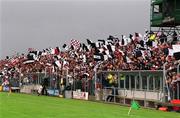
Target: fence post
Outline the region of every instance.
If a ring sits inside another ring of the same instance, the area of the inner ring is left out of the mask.
[[[140,70],[138,74],[139,76],[139,81],[140,85],[139,89],[142,90],[143,89],[142,84],[142,76]]]
[[[160,99],[159,95],[159,91],[157,91],[157,98],[158,102]]]
[[[164,63],[163,67],[163,88],[164,98],[164,102],[166,102],[165,96],[166,92],[165,94],[165,88],[164,87],[166,87],[168,94],[168,100],[171,100],[169,87],[167,83],[166,82],[166,78],[167,80],[166,75],[166,68],[165,68],[167,64],[167,63],[168,62]]]
[[[123,103],[126,104],[125,99],[126,101],[126,92],[124,87],[124,96]]]
[[[155,85],[156,83],[155,84],[155,79],[156,79],[154,75],[153,78],[153,91],[156,91]]]
[[[107,88],[105,86],[105,91],[103,91],[103,95],[104,95],[105,102],[107,102]]]
[[[45,67],[45,77],[47,76],[47,72],[46,71],[47,71],[47,67]]]
[[[68,75],[69,71],[67,67],[66,72],[66,86],[68,86]]]
[[[180,99],[180,90],[179,92],[180,88],[180,83],[178,83],[177,86],[177,99]],[[177,66],[177,74],[180,73],[180,62]]]
[[[146,76],[146,81],[147,79],[146,85],[147,83],[146,90],[147,91],[151,90],[150,89],[149,83],[150,81],[150,76]]]
[[[113,89],[114,93],[113,98],[114,96],[114,103],[116,103],[116,88],[114,87]]]
[[[146,97],[147,99],[146,94],[146,90],[144,90],[144,106],[146,109]]]
[[[21,67],[19,70],[19,86],[20,88],[22,84],[21,81]]]
[[[118,82],[118,89],[120,89],[121,88],[120,83],[120,78],[121,80],[120,75],[118,71],[118,78],[117,76]]]
[[[137,87],[137,74],[135,77],[135,86],[134,90],[136,91]]]
[[[130,74],[128,78],[129,80],[129,90],[133,89],[132,88],[131,83],[131,78],[132,80],[131,76],[132,77]]]
[[[58,78],[58,70],[56,69],[55,77],[52,77],[55,79],[54,82],[55,84],[56,82]],[[55,85],[54,83],[54,88],[53,86],[54,92],[54,96],[55,94]],[[58,84],[59,86],[59,83]],[[58,88],[58,87],[57,86],[57,88]]]
[[[95,82],[94,81],[95,85],[95,87],[94,94],[96,92],[97,84],[97,69],[99,66],[100,65],[104,62],[99,62],[99,64],[98,62],[94,68],[94,72],[95,72],[94,78]]]
[[[124,104],[126,104],[126,95],[127,97],[126,90],[127,90],[126,87],[126,75],[123,76],[125,76],[124,83]]]
[[[73,89],[75,92],[76,88],[76,80],[74,76],[75,76],[75,67],[73,70]]]
[[[180,90],[179,92],[180,88],[180,83],[177,83],[177,99],[180,99]]]
[[[38,72],[38,84],[40,84],[40,72]]]
[[[180,68],[179,70],[180,66],[180,62],[177,66],[177,73],[180,73]]]

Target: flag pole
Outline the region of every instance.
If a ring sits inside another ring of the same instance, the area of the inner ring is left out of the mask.
[[[128,114],[129,116],[132,108],[130,106],[129,112],[128,110]]]
[[[133,94],[132,98],[134,103],[134,90],[130,92]],[[131,105],[128,112],[128,116],[129,116],[132,108]]]

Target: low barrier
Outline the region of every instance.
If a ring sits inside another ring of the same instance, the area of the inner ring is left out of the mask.
[[[30,94],[36,92],[41,85],[22,85],[24,86],[20,87],[20,91],[21,93],[25,93]]]
[[[79,99],[84,100],[88,100],[88,92],[83,92],[79,90],[75,90],[77,91],[73,91],[73,99]]]
[[[155,107],[155,103],[158,102],[162,101],[162,97],[165,95],[159,91],[149,91],[141,90],[143,91],[137,90],[139,91],[135,90],[127,90],[114,87],[105,87],[105,89],[101,90],[103,91],[98,93],[101,94],[102,92],[102,95],[98,95],[98,96],[102,96],[96,100],[102,100],[106,102],[111,102],[123,104],[130,104],[131,100],[135,100],[139,101],[141,106],[148,107]]]

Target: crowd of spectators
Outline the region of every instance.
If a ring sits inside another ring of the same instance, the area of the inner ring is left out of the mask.
[[[72,41],[70,45],[65,44],[61,47],[52,48],[48,48],[40,51],[33,49],[29,49],[28,54],[23,54],[12,56],[8,56],[4,59],[0,60],[0,71],[1,81],[4,81],[9,78],[18,78],[28,73],[36,72],[57,73],[60,77],[66,73],[62,70],[68,70],[69,74],[75,78],[80,80],[86,75],[89,80],[93,79],[95,66],[100,62],[102,62],[97,71],[102,70],[108,71],[115,70],[163,70],[163,65],[166,63],[165,69],[168,70],[166,83],[174,89],[177,89],[177,83],[180,82],[180,75],[177,71],[177,66],[179,63],[180,55],[178,55],[178,50],[176,56],[174,53],[173,45],[180,45],[179,37],[177,34],[170,37],[172,38],[168,38],[164,32],[158,32],[158,33],[146,31],[145,35],[143,36],[137,33],[128,37],[124,36],[121,38],[110,36],[105,40],[99,40],[96,42],[87,39],[87,44],[76,41],[75,43]]]

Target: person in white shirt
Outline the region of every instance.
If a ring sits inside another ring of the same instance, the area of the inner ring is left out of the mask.
[[[41,95],[43,87],[42,86],[41,84],[38,88],[38,96]]]

